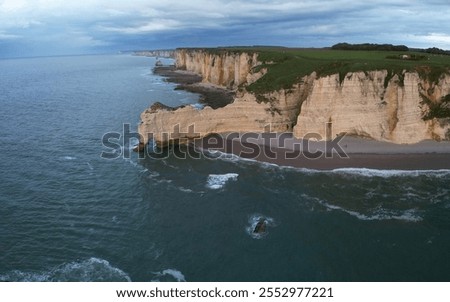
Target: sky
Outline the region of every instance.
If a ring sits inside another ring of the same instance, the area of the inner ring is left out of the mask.
[[[339,42],[358,43],[389,43],[421,48],[435,47],[450,50],[450,0],[417,1],[413,0],[374,0],[370,1],[328,0],[269,1],[263,0],[236,1],[206,0],[165,1],[141,0],[63,0],[0,0],[0,57],[15,57],[102,53],[112,53],[120,51],[150,49],[164,49],[180,47],[204,47],[250,45],[273,45],[295,47],[327,47]]]

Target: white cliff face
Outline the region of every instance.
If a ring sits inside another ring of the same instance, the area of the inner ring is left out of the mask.
[[[273,132],[292,132],[299,112],[301,103],[307,96],[312,83],[313,77],[305,77],[303,85],[295,85],[292,89],[276,91],[265,96],[269,102],[258,102],[253,94],[246,92],[238,93],[232,104],[214,110],[208,106],[201,110],[196,109],[190,105],[173,111],[169,110],[146,110],[141,115],[141,123],[139,127],[139,132],[142,137],[142,143],[147,144],[150,135],[158,145],[166,145],[169,140],[179,140],[203,137],[213,133],[241,132],[253,132],[260,133],[269,130]]]
[[[386,82],[387,71],[356,72],[347,74],[341,84],[338,74],[317,78],[315,73],[304,77],[290,89],[283,89],[265,94],[262,98],[245,91],[245,86],[256,81],[265,74],[266,69],[253,74],[252,69],[259,64],[256,54],[236,53],[210,53],[205,50],[176,50],[176,67],[201,74],[205,82],[234,89],[243,84],[244,88],[237,95],[233,103],[221,108],[214,110],[209,107],[199,110],[189,106],[172,111],[164,109],[154,110],[147,110],[141,114],[142,123],[139,127],[139,132],[143,137],[143,144],[148,143],[148,135],[152,134],[157,144],[164,145],[171,139],[176,140],[205,136],[212,133],[241,132],[264,132],[269,125],[272,132],[293,132],[296,137],[302,138],[311,133],[319,134],[323,139],[332,139],[338,134],[345,133],[395,143],[414,143],[427,139],[439,140],[448,138],[450,126],[448,119],[432,119],[424,121],[423,117],[429,108],[423,101],[423,95],[430,101],[437,103],[444,97],[450,94],[450,75],[445,75],[435,84],[425,81],[416,73],[404,72],[402,80],[396,75]],[[179,132],[174,131],[178,126]],[[332,134],[327,137],[327,132]]]
[[[238,132],[264,132],[267,125],[271,126],[274,131],[284,131],[286,130],[282,115],[270,113],[270,104],[258,103],[253,95],[247,93],[238,98],[232,103],[222,108],[214,109],[208,106],[201,110],[196,109],[191,106],[180,108],[174,111],[164,110],[153,111],[147,110],[141,114],[141,118],[142,122],[139,127],[139,132],[142,136],[142,143],[147,144],[150,135],[158,145],[166,145],[169,140],[179,140],[197,138],[203,137],[215,133]]]
[[[211,53],[206,50],[196,49],[178,49],[175,54],[177,68],[193,72],[199,74],[203,77],[203,82],[211,83],[216,85],[234,89],[241,85],[256,80],[252,76],[252,68],[260,64],[257,59],[257,54],[227,52],[219,53]]]
[[[414,143],[427,139],[444,139],[449,126],[441,124],[435,120],[423,121],[423,115],[427,108],[422,103],[422,93],[435,102],[450,93],[449,76],[443,77],[437,85],[432,85],[421,79],[417,73],[405,73],[403,83],[395,75],[389,82],[385,89],[384,82],[387,75],[387,71],[374,71],[369,73],[357,72],[347,74],[342,84],[339,83],[339,75],[328,76],[315,80],[310,94],[302,105],[294,131],[295,137],[303,137],[309,133],[319,133],[325,140],[327,127],[331,127],[333,135],[344,133],[368,137],[378,140],[400,143]],[[429,91],[434,91],[430,96]]]

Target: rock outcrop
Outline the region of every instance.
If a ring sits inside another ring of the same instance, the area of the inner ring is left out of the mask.
[[[437,104],[450,97],[450,75],[443,75],[437,83],[424,80],[416,72],[404,72],[401,76],[395,75],[389,79],[387,71],[356,72],[347,74],[342,82],[338,74],[318,78],[315,72],[301,79],[293,87],[255,96],[244,88],[258,79],[266,73],[264,69],[254,73],[254,67],[259,65],[257,53],[233,52],[219,52],[197,49],[178,49],[175,54],[176,67],[200,74],[205,82],[238,90],[234,102],[222,108],[214,109],[207,107],[201,110],[188,106],[174,110],[166,108],[147,110],[141,114],[142,123],[139,127],[139,132],[142,136],[141,143],[146,144],[151,137],[160,145],[202,137],[212,133],[241,132],[264,132],[268,127],[275,132],[293,132],[296,137],[301,138],[310,133],[317,133],[324,139],[332,139],[337,134],[344,133],[397,143],[414,143],[428,139],[442,140],[449,139],[450,131],[449,118],[424,118],[432,105]]]
[[[253,230],[253,233],[258,234],[264,234],[266,232],[267,222],[265,219],[261,218],[257,223]]]

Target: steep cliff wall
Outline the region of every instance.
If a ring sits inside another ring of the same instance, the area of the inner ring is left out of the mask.
[[[158,145],[166,145],[169,140],[177,140],[197,138],[213,133],[240,132],[264,132],[269,125],[271,131],[278,132],[292,131],[295,122],[300,108],[300,104],[306,89],[308,85],[300,85],[294,89],[288,91],[282,90],[270,94],[271,99],[277,102],[276,106],[269,102],[258,102],[254,95],[246,92],[239,93],[232,104],[214,110],[208,106],[201,110],[188,106],[174,110],[151,108],[145,111],[141,115],[141,123],[139,127],[139,132],[143,138],[142,143],[147,144],[149,138],[153,138]]]
[[[205,50],[180,49],[175,52],[176,67],[201,74],[204,82],[231,88],[241,87],[233,103],[215,110],[208,107],[198,110],[190,106],[173,110],[152,108],[142,113],[139,132],[144,138],[142,143],[148,143],[148,134],[152,134],[157,143],[164,145],[171,139],[202,137],[211,133],[240,132],[263,132],[269,125],[272,131],[280,132],[291,131],[300,138],[309,133],[318,133],[326,140],[327,128],[334,134],[329,139],[340,133],[345,133],[396,143],[414,143],[427,139],[449,139],[450,132],[449,118],[425,117],[432,107],[437,104],[449,105],[450,93],[450,75],[443,75],[437,83],[422,79],[416,72],[405,72],[399,76],[389,76],[387,71],[356,72],[347,74],[343,80],[337,75],[318,77],[313,73],[300,79],[289,89],[283,89],[256,96],[244,88],[264,75],[265,70],[254,73],[254,67],[259,65],[257,54],[225,52],[209,52]]]
[[[176,67],[180,69],[184,69],[199,74],[203,77],[203,81],[209,83],[233,89],[242,84],[246,84],[256,80],[251,69],[259,64],[256,53],[252,53],[223,51],[212,52],[201,49],[178,49],[175,53]]]
[[[378,140],[400,143],[415,143],[425,139],[445,139],[449,126],[448,121],[435,119],[424,120],[424,116],[429,108],[423,100],[428,100],[436,104],[440,102],[446,95],[450,94],[450,76],[446,75],[441,78],[438,83],[432,83],[420,78],[417,73],[404,72],[402,80],[396,75],[386,82],[387,71],[373,71],[368,73],[358,72],[347,74],[341,84],[338,75],[333,75],[316,79],[308,96],[302,105],[294,131],[295,136],[302,137],[309,133],[317,133],[326,138],[326,127],[331,127],[333,134],[344,133],[368,137]]]

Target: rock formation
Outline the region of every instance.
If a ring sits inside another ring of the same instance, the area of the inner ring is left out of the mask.
[[[388,71],[355,72],[346,74],[343,80],[337,74],[318,78],[315,72],[301,79],[289,89],[283,89],[256,96],[244,88],[266,74],[264,69],[254,73],[254,68],[260,64],[257,53],[252,53],[225,51],[217,52],[199,49],[178,49],[175,54],[177,68],[200,74],[205,82],[237,90],[236,98],[232,104],[214,110],[207,106],[201,110],[188,106],[174,110],[162,107],[157,110],[147,110],[141,114],[142,122],[139,127],[139,132],[142,136],[141,143],[146,144],[151,137],[160,145],[205,136],[212,133],[241,132],[263,132],[269,125],[272,132],[293,132],[296,137],[301,138],[310,133],[320,134],[323,139],[332,139],[336,134],[346,133],[394,143],[414,143],[428,139],[442,140],[450,138],[449,118],[424,118],[432,106],[450,98],[450,75],[444,75],[436,82],[427,81],[414,72],[403,72],[401,78],[396,75],[388,79]]]
[[[257,223],[253,230],[253,233],[258,234],[264,234],[266,231],[267,221],[265,219],[261,218]]]

